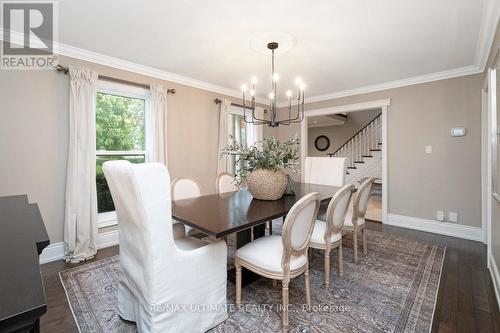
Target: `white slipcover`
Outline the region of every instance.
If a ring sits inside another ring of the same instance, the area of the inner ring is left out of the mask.
[[[305,169],[304,182],[314,184],[334,186],[343,186],[345,182],[346,170],[346,158],[324,157],[305,157]]]
[[[118,311],[122,318],[136,322],[139,333],[203,332],[223,322],[228,316],[226,309],[226,274],[227,249],[224,241],[206,242],[188,237],[182,237],[174,240],[172,224],[170,182],[168,171],[163,164],[132,164],[127,161],[110,161],[103,164],[103,168],[115,205],[118,219],[121,269],[118,290]]]

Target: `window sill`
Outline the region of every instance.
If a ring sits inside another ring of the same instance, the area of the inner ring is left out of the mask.
[[[103,228],[117,225],[117,220],[116,211],[110,211],[112,212],[107,212],[99,213],[98,216],[98,228]]]

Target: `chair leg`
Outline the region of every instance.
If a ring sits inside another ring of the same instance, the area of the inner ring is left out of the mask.
[[[366,236],[365,229],[362,229],[362,238],[363,250],[363,254],[366,255],[367,255],[367,249]]]
[[[289,292],[288,287],[288,283],[283,280],[282,285],[282,299],[283,311],[282,326],[283,333],[287,333],[289,328],[288,312]]]
[[[277,287],[277,280],[273,279],[272,281],[272,285],[274,289]]]
[[[357,263],[358,261],[358,252],[357,235],[357,231],[355,228],[353,231],[353,259],[354,263]]]
[[[241,293],[242,285],[241,287],[242,277],[242,273],[241,275],[242,269],[240,265],[239,265],[238,261],[235,261],[236,275],[236,306],[238,309],[241,305]]]
[[[273,221],[272,220],[268,222],[269,224],[269,235],[272,235],[272,223]]]
[[[343,255],[342,242],[342,238],[338,247],[338,273],[341,278],[343,275]]]
[[[326,249],[325,251],[324,262],[324,287],[327,288],[329,287],[330,281],[330,250]]]
[[[309,271],[309,263],[306,264],[306,269],[304,274],[304,278],[306,295],[306,303],[309,309],[311,306],[311,299],[310,290]]]

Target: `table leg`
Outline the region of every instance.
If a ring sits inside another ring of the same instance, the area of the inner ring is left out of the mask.
[[[255,226],[252,228],[246,229],[236,233],[236,249],[241,247],[248,243],[252,241],[252,229],[253,229],[253,240],[265,236],[265,223]],[[248,270],[243,267],[242,270],[242,285],[243,287],[255,281],[261,277],[259,275]],[[235,268],[231,268],[233,269],[228,270],[228,280],[235,283],[236,279],[236,272]]]

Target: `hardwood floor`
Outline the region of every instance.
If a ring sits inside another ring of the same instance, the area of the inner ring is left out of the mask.
[[[390,226],[386,226],[379,223],[368,222],[367,227],[371,229],[408,237],[421,241],[444,245],[447,246],[433,323],[432,332],[500,332],[500,315],[490,276],[486,266],[486,245],[477,242]],[[42,271],[45,285],[48,304],[48,311],[41,319],[41,332],[66,333],[78,332],[59,277],[58,272],[76,266],[59,261],[42,265]],[[99,250],[94,261],[118,254],[118,246]]]

